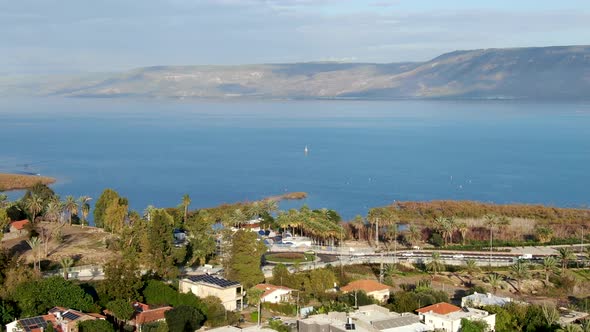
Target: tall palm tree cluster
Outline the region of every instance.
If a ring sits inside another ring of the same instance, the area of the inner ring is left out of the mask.
[[[331,245],[335,244],[336,240],[343,238],[344,230],[335,216],[328,209],[312,210],[305,206],[299,210],[293,209],[279,212],[276,218],[277,225],[284,229],[290,229],[295,236],[296,234],[309,237],[316,243],[322,245]]]
[[[45,221],[54,222],[64,222],[67,220],[68,224],[72,225],[72,218],[75,216],[82,217],[81,222],[85,225],[90,209],[89,201],[92,199],[88,196],[82,196],[77,199],[70,195],[65,197],[63,201],[56,194],[45,201],[38,195],[32,192],[28,197],[24,198],[22,204],[29,215],[31,221],[35,222],[39,216]]]
[[[259,218],[266,214],[269,214],[278,210],[278,205],[276,201],[272,200],[264,200],[260,201],[245,204],[241,204],[222,210],[220,214],[216,213],[213,213],[214,218],[216,215],[218,220],[222,223],[224,227],[231,228],[233,227],[239,229],[248,221]]]

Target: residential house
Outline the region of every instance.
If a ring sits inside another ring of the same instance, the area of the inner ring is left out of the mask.
[[[508,297],[501,297],[488,293],[484,294],[475,292],[476,293],[463,297],[461,303],[461,307],[481,307],[491,305],[505,306],[508,303],[512,302],[512,299]]]
[[[226,309],[231,311],[236,310],[243,310],[243,305],[244,295],[243,286],[238,282],[232,281],[219,277],[206,274],[203,275],[193,276],[180,280],[179,285],[179,292],[186,293],[191,292],[199,297],[204,298],[208,296],[214,296],[219,298]]]
[[[386,308],[376,305],[370,305],[368,306],[362,306],[357,310],[351,313],[335,312],[330,312],[327,314],[313,315],[298,321],[298,332],[345,332],[349,331],[360,332],[418,332],[431,331],[432,329],[420,322],[419,317],[412,313],[399,313],[391,312]]]
[[[78,323],[83,321],[101,319],[106,319],[102,315],[90,313],[84,313],[73,309],[69,309],[61,307],[55,307],[49,310],[49,314],[55,316],[55,324],[57,328],[63,332],[78,332]]]
[[[47,329],[47,328],[50,323],[55,330],[63,332],[78,332],[78,323],[87,320],[106,319],[102,315],[90,313],[85,313],[71,309],[60,307],[55,307],[50,309],[47,315],[25,318],[18,320],[16,320],[6,325],[6,332],[41,332]]]
[[[490,314],[486,311],[472,308],[461,308],[447,303],[441,302],[417,310],[417,311],[422,322],[431,328],[447,332],[456,332],[460,331],[462,318],[474,321],[478,320],[486,322],[488,325],[488,331],[495,331],[495,314]]]
[[[135,310],[131,320],[129,321],[129,325],[135,326],[138,332],[142,332],[143,327],[147,324],[160,322],[165,320],[165,313],[173,308],[169,306],[154,308],[150,307],[149,305],[138,302],[134,302],[132,305]]]
[[[381,302],[385,302],[389,297],[390,291],[390,287],[373,280],[365,279],[367,280],[360,280],[354,281],[343,287],[341,287],[341,291],[345,293],[351,293],[359,291],[363,291],[368,295]]]
[[[9,228],[9,232],[12,233],[19,235],[26,235],[28,231],[24,228],[29,224],[29,222],[26,218],[25,220],[15,221],[11,223]]]
[[[277,286],[269,284],[259,284],[253,287],[263,291],[263,293],[261,296],[261,302],[272,303],[289,302],[291,299],[291,295],[294,290],[287,287],[281,286]]]

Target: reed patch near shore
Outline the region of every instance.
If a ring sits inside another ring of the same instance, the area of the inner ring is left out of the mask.
[[[42,176],[32,175],[16,174],[4,173],[0,173],[0,191],[16,190],[21,189],[26,189],[31,187],[38,183],[41,183],[46,185],[51,184],[55,182],[54,178]]]

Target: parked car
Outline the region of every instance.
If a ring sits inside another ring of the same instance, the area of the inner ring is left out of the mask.
[[[454,259],[464,259],[464,255],[462,254],[455,254],[451,257]]]
[[[520,256],[519,255],[518,259],[528,260],[533,259],[533,255],[531,254],[524,254]]]
[[[413,257],[414,255],[414,253],[412,252],[406,252],[402,253],[402,256],[405,257]]]

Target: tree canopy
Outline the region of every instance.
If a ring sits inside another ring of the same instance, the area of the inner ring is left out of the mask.
[[[264,276],[260,268],[262,255],[266,252],[266,247],[262,241],[260,241],[256,233],[248,231],[238,230],[233,236],[229,259],[224,262],[226,274],[226,277],[231,280],[240,281],[245,288],[249,288],[264,280]]]

